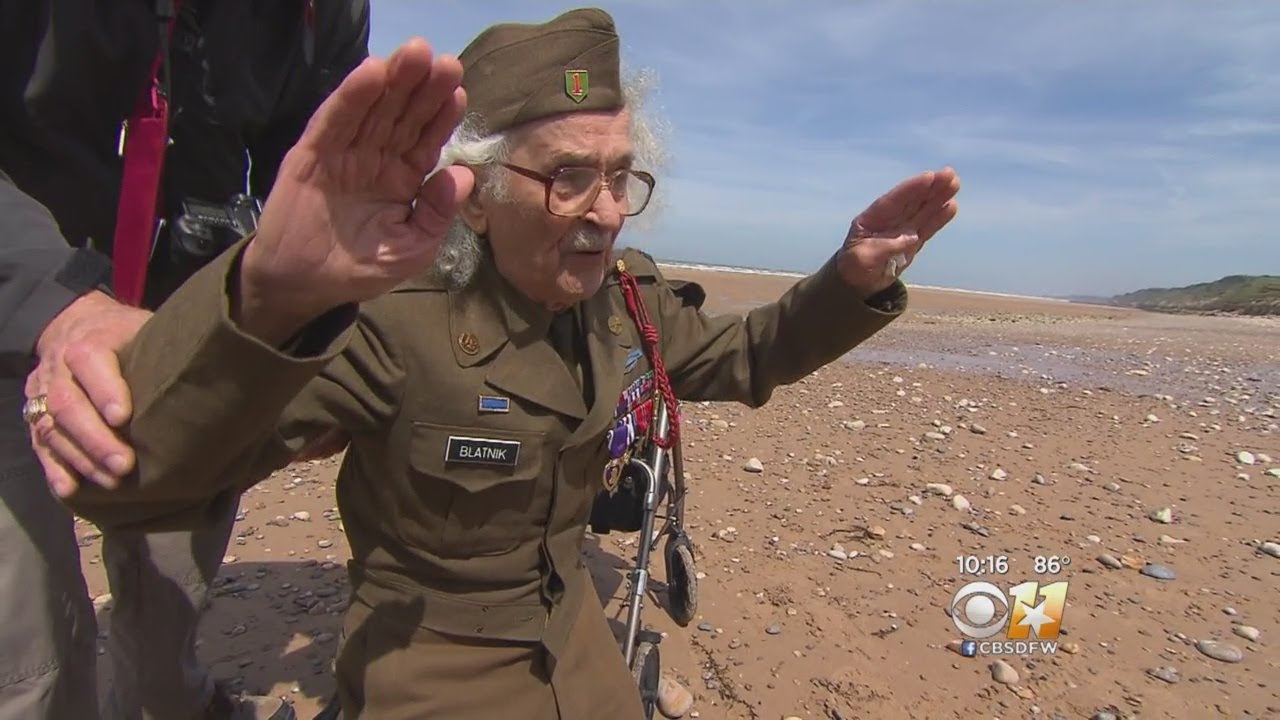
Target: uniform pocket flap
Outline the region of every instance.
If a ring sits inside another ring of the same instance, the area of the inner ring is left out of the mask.
[[[510,482],[534,480],[542,470],[543,432],[458,426],[415,421],[412,427],[409,458],[412,467],[416,472],[448,482],[469,492],[477,492]]]

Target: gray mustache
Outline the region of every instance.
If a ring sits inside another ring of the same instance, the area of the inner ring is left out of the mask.
[[[573,236],[570,243],[570,247],[573,251],[582,252],[601,252],[607,247],[609,240],[606,234],[599,232],[584,230],[578,230]]]

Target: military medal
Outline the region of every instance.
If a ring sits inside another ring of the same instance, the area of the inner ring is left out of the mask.
[[[615,491],[629,458],[648,440],[647,434],[653,417],[656,386],[651,370],[630,383],[620,394],[615,410],[614,426],[607,432],[606,447],[610,459],[605,466],[603,473],[603,486],[612,495]]]
[[[610,496],[615,494],[624,469],[629,462],[632,454],[629,448],[622,456],[615,458],[606,464],[603,477],[603,484],[604,488]]]

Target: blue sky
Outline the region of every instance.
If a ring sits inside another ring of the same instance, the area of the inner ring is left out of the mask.
[[[921,284],[1043,295],[1108,294],[1152,286],[1183,285],[1237,273],[1280,273],[1280,3],[1127,2],[926,1],[806,2],[630,0],[600,4],[614,16],[622,38],[624,66],[655,70],[661,82],[654,106],[670,125],[670,164],[659,182],[662,206],[645,228],[626,227],[622,241],[666,259],[803,271],[813,270],[837,248],[855,214],[897,181],[919,171],[951,164],[962,178],[960,215],[918,256],[906,279]],[[543,21],[578,4],[537,0],[373,0],[372,52],[384,56],[413,35],[425,37],[438,51],[457,54],[485,25],[506,21]]]

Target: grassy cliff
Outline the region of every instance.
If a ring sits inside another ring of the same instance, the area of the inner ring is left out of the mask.
[[[1110,304],[1133,307],[1154,311],[1188,313],[1225,313],[1245,315],[1280,315],[1280,276],[1266,275],[1232,275],[1215,281],[1174,288],[1149,288],[1111,297]]]

